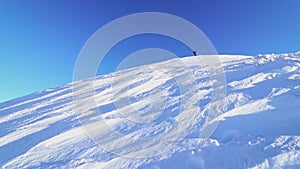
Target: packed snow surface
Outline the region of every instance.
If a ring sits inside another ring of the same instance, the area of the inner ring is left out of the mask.
[[[272,54],[253,56],[222,55],[214,56],[203,56],[180,58],[124,70],[113,73],[60,86],[9,101],[0,103],[0,166],[7,168],[130,168],[150,169],[169,168],[175,169],[202,168],[214,169],[245,168],[259,169],[268,168],[300,168],[300,52],[292,54]],[[225,79],[224,84],[218,82],[201,61],[201,57],[217,57],[221,63]],[[201,137],[207,129],[213,133],[207,137]],[[212,109],[216,114],[211,114]]]

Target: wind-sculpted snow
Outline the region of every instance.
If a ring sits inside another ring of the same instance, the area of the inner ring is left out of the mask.
[[[136,168],[144,169],[153,168],[170,168],[174,169],[199,168],[299,168],[300,162],[300,52],[293,54],[271,54],[254,56],[240,56],[222,55],[218,56],[222,63],[227,82],[225,86],[212,87],[218,82],[209,75],[207,68],[199,62],[199,57],[211,57],[209,56],[187,57],[129,69],[76,82],[36,93],[6,102],[0,104],[0,165],[4,168]],[[201,137],[203,133],[215,124],[219,125],[210,137]],[[226,96],[213,98],[215,90],[226,88]],[[220,113],[211,115],[211,110]]]

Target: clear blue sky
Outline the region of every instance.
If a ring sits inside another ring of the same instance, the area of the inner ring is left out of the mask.
[[[300,0],[229,0],[225,1],[217,0],[132,0],[57,0],[0,0],[0,102],[41,90],[71,82],[74,65],[77,57],[82,47],[89,37],[97,30],[107,23],[122,16],[139,12],[161,12],[173,14],[188,20],[200,28],[212,42],[219,53],[224,54],[247,54],[295,52],[300,50]],[[115,47],[110,58],[105,60],[104,70],[99,74],[113,71],[115,67],[126,55],[142,48],[157,47],[172,51],[180,56],[190,55],[190,51],[180,43],[174,42],[169,43],[170,39],[152,36],[145,39],[137,36],[130,40],[127,45],[121,43]]]

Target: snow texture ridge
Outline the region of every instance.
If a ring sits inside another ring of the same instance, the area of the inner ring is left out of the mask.
[[[222,100],[212,99],[213,91],[212,85],[218,83],[210,78],[205,67],[198,62],[199,57],[210,57],[203,56],[180,58],[124,70],[80,81],[49,89],[9,101],[0,103],[0,166],[4,168],[135,168],[143,169],[154,168],[170,168],[174,169],[197,168],[213,169],[218,168],[251,168],[255,169],[274,168],[300,168],[300,67],[300,52],[289,54],[270,54],[254,56],[226,55],[218,55],[223,67],[227,82],[226,86],[218,86],[227,89],[227,94]],[[205,125],[212,125],[220,123],[209,139],[200,137]],[[223,113],[216,117],[209,117],[209,112],[213,109]],[[208,117],[213,119],[207,123]],[[188,76],[194,76],[192,80]]]

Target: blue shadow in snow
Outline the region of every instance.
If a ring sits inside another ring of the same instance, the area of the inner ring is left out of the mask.
[[[42,142],[68,130],[74,127],[79,126],[79,124],[74,125],[74,121],[71,120],[74,119],[74,116],[71,116],[66,119],[61,120],[52,124],[47,128],[35,133],[33,133],[15,141],[9,143],[0,147],[1,156],[0,161],[0,166],[21,155],[25,153],[32,148],[38,144]]]

